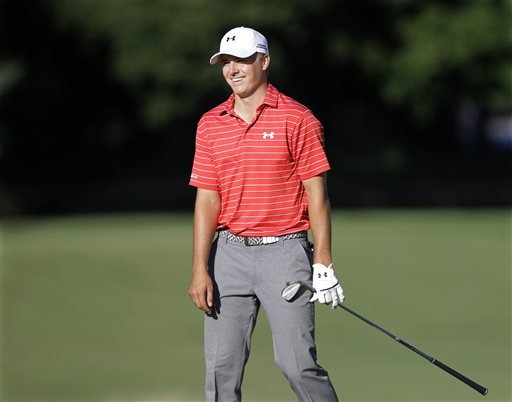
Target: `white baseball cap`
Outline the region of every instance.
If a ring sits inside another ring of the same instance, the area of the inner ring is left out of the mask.
[[[262,34],[250,28],[242,27],[234,28],[227,32],[223,37],[220,43],[220,48],[219,52],[214,54],[210,59],[210,64],[216,64],[222,54],[232,55],[241,58],[245,58],[250,56],[257,52],[265,54],[269,54],[268,42]]]

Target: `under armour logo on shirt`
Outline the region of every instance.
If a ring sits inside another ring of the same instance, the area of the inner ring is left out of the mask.
[[[264,132],[263,135],[263,139],[268,139],[266,138],[274,139],[274,132],[269,132],[271,133]]]
[[[235,35],[231,37],[227,37],[226,40],[226,42],[229,42],[230,40],[235,41],[236,35]]]

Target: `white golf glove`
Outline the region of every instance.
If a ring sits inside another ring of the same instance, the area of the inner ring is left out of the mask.
[[[332,263],[327,267],[321,263],[313,264],[313,286],[316,291],[310,300],[310,302],[318,301],[323,304],[332,304],[332,309],[336,308],[338,304],[343,302],[345,297],[342,289],[335,275],[333,265]]]

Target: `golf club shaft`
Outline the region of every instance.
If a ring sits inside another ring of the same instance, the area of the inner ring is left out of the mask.
[[[400,338],[383,328],[361,315],[343,304],[338,305],[346,311],[381,331],[399,343],[421,356],[443,370],[466,384],[481,394],[486,396],[488,389],[482,386],[443,363]]]
[[[488,389],[482,386],[436,359],[432,357],[380,326],[353,310],[342,303],[337,305],[351,314],[384,333],[402,345],[416,353],[443,370],[466,384],[481,394],[486,396]],[[311,292],[317,292],[314,288],[308,284],[304,284]]]

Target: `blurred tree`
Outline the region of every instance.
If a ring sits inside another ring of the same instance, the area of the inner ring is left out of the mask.
[[[385,64],[380,66],[384,74],[383,92],[385,99],[394,104],[409,104],[416,115],[421,118],[431,118],[436,111],[462,99],[469,98],[480,103],[484,107],[496,110],[512,107],[512,53],[512,32],[509,27],[512,20],[512,2],[508,0],[473,0],[464,2],[446,3],[427,2],[415,15],[405,18],[401,18],[394,27],[400,43],[391,53]]]
[[[63,25],[78,27],[91,42],[103,38],[111,48],[114,73],[125,83],[142,108],[145,124],[155,129],[180,117],[197,113],[197,105],[225,86],[217,77],[218,71],[205,66],[209,54],[217,48],[219,38],[228,28],[238,25],[254,26],[267,34],[271,40],[272,53],[276,55],[271,74],[284,78],[291,64],[301,77],[318,71],[307,71],[299,61],[304,57],[320,56],[321,69],[335,69],[355,65],[362,75],[380,85],[377,92],[385,103],[409,108],[419,121],[432,119],[436,112],[469,97],[485,107],[498,108],[511,107],[511,37],[509,27],[512,3],[507,0],[474,0],[453,2],[400,0],[356,2],[318,1],[234,1],[222,0],[166,1],[81,1],[53,0],[54,9]],[[293,49],[296,53],[287,52],[287,48]]]
[[[198,107],[206,95],[216,92],[225,85],[217,77],[219,70],[208,68],[207,63],[209,56],[218,46],[219,39],[229,27],[240,25],[254,26],[265,32],[271,27],[282,27],[288,31],[300,30],[297,17],[321,7],[323,2],[293,1],[217,1],[205,0],[183,1],[133,1],[127,2],[107,1],[106,2],[55,0],[51,2],[63,25],[79,27],[90,41],[105,40],[109,45],[113,55],[112,61],[114,73],[127,84],[134,98],[139,100],[145,122],[149,128],[159,128],[175,119],[197,113]],[[272,50],[278,51],[278,43]]]
[[[21,2],[14,0],[2,0],[0,4],[0,80],[2,88],[0,92],[0,178],[4,184],[1,198],[14,200],[9,205],[15,204],[10,210],[37,211],[33,204],[39,200],[60,205],[72,204],[72,200],[87,197],[87,191],[81,188],[81,184],[110,176],[117,170],[123,158],[120,152],[136,135],[138,130],[130,100],[117,79],[109,73],[109,49],[104,43],[84,44],[76,27],[61,28],[46,4],[39,1]],[[75,187],[63,188],[68,183]]]
[[[511,0],[367,0],[363,1],[311,0],[103,0],[1,0],[0,5],[0,181],[0,198],[12,200],[2,205],[24,203],[19,209],[34,210],[33,200],[51,198],[40,210],[59,210],[104,191],[114,202],[148,190],[140,184],[148,177],[162,176],[166,192],[170,175],[178,178],[180,186],[185,186],[193,152],[194,128],[200,114],[224,100],[229,91],[216,67],[208,66],[208,57],[217,50],[221,36],[233,26],[251,26],[268,36],[272,58],[270,79],[284,92],[309,106],[325,124],[335,177],[362,179],[389,177],[477,177],[485,179],[512,171],[509,158],[498,153],[489,154],[482,137],[482,118],[487,112],[512,110],[512,38],[509,24],[512,19]],[[461,119],[472,136],[480,136],[468,153],[456,129]],[[117,197],[110,196],[111,183],[122,177],[140,181],[123,183]]]

